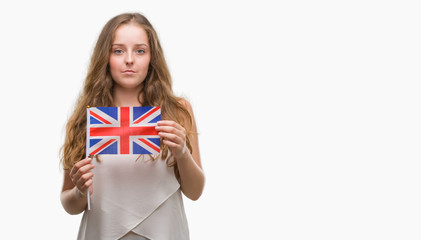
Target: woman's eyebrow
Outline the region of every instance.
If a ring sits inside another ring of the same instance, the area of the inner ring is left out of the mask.
[[[148,45],[144,43],[139,43],[141,44],[135,44],[135,46],[141,46],[150,47]],[[116,44],[112,44],[112,46],[125,46],[125,44],[115,43]]]

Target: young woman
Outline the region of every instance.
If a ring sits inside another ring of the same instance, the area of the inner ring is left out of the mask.
[[[181,192],[190,199],[196,200],[201,196],[204,186],[205,177],[201,166],[195,120],[189,102],[175,96],[172,91],[171,78],[157,34],[151,24],[143,15],[136,13],[125,13],[112,18],[104,27],[95,46],[85,84],[74,111],[66,126],[66,136],[61,159],[64,170],[64,179],[61,197],[62,206],[70,214],[78,214],[84,211],[80,227],[78,239],[189,239],[188,229]],[[163,120],[158,122],[156,129],[161,137],[161,151],[159,155],[143,157],[136,155],[101,155],[100,159],[86,158],[86,109],[87,105],[97,107],[106,106],[160,106]],[[88,190],[91,198],[91,210],[86,210]]]

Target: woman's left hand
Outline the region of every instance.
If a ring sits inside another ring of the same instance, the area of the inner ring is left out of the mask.
[[[187,151],[186,140],[186,130],[179,124],[173,121],[169,120],[161,120],[163,121],[158,121],[157,125],[155,129],[159,132],[159,136],[163,138],[163,143],[168,146],[172,154],[175,158],[177,160],[181,159]]]

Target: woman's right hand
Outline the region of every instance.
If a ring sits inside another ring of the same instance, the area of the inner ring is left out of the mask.
[[[94,174],[90,171],[95,167],[93,166],[95,165],[91,164],[92,160],[91,158],[85,158],[74,165],[69,174],[72,182],[76,187],[79,192],[82,196],[86,196],[88,191],[88,189],[92,195],[93,191],[92,185],[93,181],[92,178]]]

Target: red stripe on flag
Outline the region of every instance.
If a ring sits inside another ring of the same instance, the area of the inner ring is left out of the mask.
[[[158,149],[157,147],[146,140],[141,138],[137,139],[139,140],[156,151],[157,152],[159,153],[160,151],[159,147]]]
[[[122,132],[117,135],[120,135],[120,153],[123,154],[129,154],[130,152],[130,143],[129,136],[132,135],[130,129],[130,108],[128,107],[121,107],[120,110],[121,114],[120,115],[120,128],[117,128],[117,130],[123,130]]]
[[[155,109],[150,110],[150,112],[149,112],[140,118],[138,119],[134,122],[132,123],[135,124],[136,124],[140,122],[151,115],[155,112],[161,108],[157,107],[153,108]]]
[[[110,144],[116,140],[112,139],[110,140],[104,144],[100,147],[98,148],[94,151],[89,154],[90,155],[94,155],[101,151],[103,149],[110,145]]]
[[[124,128],[118,127],[106,127],[90,128],[90,136],[92,137],[109,136],[119,136],[126,137],[140,135],[158,135],[158,131],[156,131],[154,126],[141,126],[137,127],[128,127]]]
[[[107,124],[112,124],[110,122],[98,115],[92,111],[90,111],[90,115]]]

